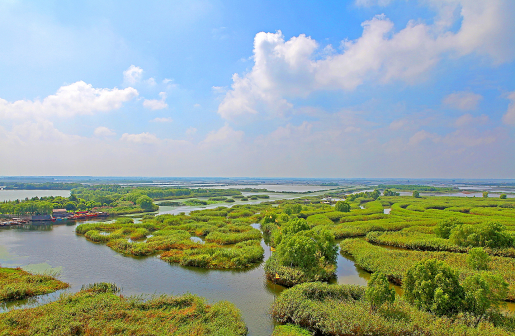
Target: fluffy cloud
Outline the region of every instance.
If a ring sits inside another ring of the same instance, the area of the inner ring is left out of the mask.
[[[479,103],[483,97],[481,95],[470,92],[458,92],[456,93],[450,94],[445,97],[443,101],[444,104],[452,108],[459,109],[464,111],[477,109]]]
[[[186,135],[191,135],[189,136],[196,134],[197,130],[197,128],[191,127],[190,127],[185,131]]]
[[[168,105],[165,100],[166,100],[167,94],[166,96],[166,92],[160,92],[159,95],[162,98],[159,100],[149,100],[145,99],[143,103],[144,107],[152,110],[156,110],[163,109],[168,107]]]
[[[150,121],[153,122],[162,123],[173,122],[173,119],[172,118],[164,117],[158,117]]]
[[[209,132],[204,140],[200,143],[201,147],[208,147],[216,145],[224,144],[228,145],[235,144],[241,140],[244,134],[244,131],[237,131],[232,128],[226,123],[224,126],[217,130]]]
[[[143,132],[145,133],[136,134],[132,134],[124,133],[121,138],[121,140],[126,142],[138,144],[158,144],[160,141],[155,135],[147,132]]]
[[[116,133],[108,128],[103,126],[99,126],[101,127],[97,127],[94,131],[94,135],[98,137],[108,137],[116,135]]]
[[[480,126],[488,122],[489,120],[488,116],[487,115],[483,115],[476,117],[475,117],[470,114],[465,114],[461,116],[455,121],[455,126],[459,128],[469,126]]]
[[[139,67],[132,65],[129,68],[123,72],[124,79],[124,83],[128,84],[129,85],[133,85],[141,81],[143,74],[143,69]]]
[[[44,118],[52,116],[67,117],[78,115],[90,115],[96,112],[104,112],[118,109],[126,102],[138,96],[138,91],[131,87],[123,89],[101,89],[93,88],[92,85],[81,81],[59,88],[55,95],[48,96],[42,100],[22,100],[9,102],[0,98],[0,119],[8,119],[35,118],[39,117]]]
[[[515,127],[515,92],[511,92],[508,96],[508,99],[512,100],[508,107],[508,109],[506,113],[503,117],[503,122],[508,125],[514,125]]]
[[[218,109],[218,113],[225,119],[236,119],[241,116],[267,113],[280,116],[289,113],[293,107],[289,99],[302,98],[317,90],[352,90],[366,81],[376,81],[387,83],[398,79],[412,84],[423,79],[428,72],[442,57],[458,57],[476,52],[487,56],[495,63],[507,62],[515,57],[515,20],[510,19],[515,13],[515,3],[511,0],[455,0],[433,1],[428,2],[437,9],[438,13],[434,24],[429,25],[418,21],[410,21],[404,29],[395,32],[393,23],[382,14],[363,23],[363,35],[355,40],[342,42],[343,53],[328,53],[322,57],[316,53],[319,48],[318,42],[302,34],[287,41],[280,31],[273,33],[259,33],[255,36],[253,53],[254,65],[250,72],[242,76],[234,74],[231,89],[226,93]],[[463,109],[477,104],[477,96],[462,104]],[[451,32],[452,25],[461,18],[461,28],[456,32]],[[460,13],[459,18],[454,15],[455,11]]]

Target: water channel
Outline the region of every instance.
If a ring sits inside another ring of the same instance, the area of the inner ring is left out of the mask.
[[[85,284],[100,282],[112,282],[121,287],[123,295],[158,294],[167,294],[180,295],[188,292],[204,297],[210,302],[225,300],[232,302],[241,310],[250,335],[271,335],[273,328],[273,322],[268,314],[275,297],[285,288],[267,281],[264,275],[263,264],[251,270],[210,270],[169,264],[156,257],[134,257],[124,256],[112,250],[104,244],[97,244],[75,234],[76,223],[62,224],[31,225],[0,229],[0,264],[5,267],[19,267],[32,272],[59,271],[61,281],[69,283],[72,287],[64,291],[76,292]],[[366,284],[366,272],[357,270],[353,262],[339,255],[336,283]],[[7,304],[0,311],[8,309],[30,307],[52,301],[59,297],[60,292]],[[176,213],[216,207],[225,204],[212,204],[207,206],[199,207],[187,206],[175,207],[161,206],[159,213]],[[270,193],[270,200],[300,197],[299,194]],[[265,250],[265,261],[270,255],[270,248],[262,241],[262,245]],[[247,204],[259,203],[266,200],[244,202]],[[317,193],[311,193],[304,196],[312,196]],[[237,200],[236,204],[243,203]]]
[[[134,257],[124,256],[112,250],[104,244],[97,244],[75,234],[76,223],[56,225],[50,224],[0,229],[0,264],[5,267],[21,267],[31,272],[54,271],[60,272],[59,279],[70,284],[71,288],[64,291],[79,291],[82,285],[97,282],[112,282],[121,287],[123,295],[158,294],[167,294],[180,295],[188,292],[204,297],[210,302],[225,300],[232,302],[241,310],[250,335],[259,336],[272,334],[273,322],[269,315],[271,305],[276,297],[285,288],[267,281],[264,275],[263,264],[251,270],[211,270],[167,264],[156,257]],[[335,283],[365,285],[369,277],[368,273],[355,266],[353,261],[349,258],[339,255]],[[4,305],[0,311],[13,308],[28,307],[52,301],[58,298],[60,293],[56,293]],[[159,213],[176,213],[216,207],[221,204],[213,204],[203,207],[184,206],[180,207],[160,207]],[[299,194],[286,194],[270,193],[270,200],[299,197]],[[262,245],[265,250],[265,261],[270,255],[270,248],[262,241]],[[262,202],[261,201],[245,202],[249,204]]]

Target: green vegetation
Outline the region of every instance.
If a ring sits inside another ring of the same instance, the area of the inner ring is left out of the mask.
[[[350,208],[351,208],[350,204],[347,202],[338,201],[335,205],[335,211],[342,212],[350,212]]]
[[[0,302],[18,300],[33,296],[51,293],[61,289],[69,287],[69,285],[56,279],[50,275],[31,274],[19,268],[6,268],[0,267]]]
[[[337,249],[333,234],[326,230],[311,230],[306,220],[297,218],[271,228],[272,239],[271,244],[276,247],[276,251],[267,261],[265,265],[265,273],[267,278],[272,281],[285,286],[292,286],[299,283],[313,281],[327,280],[334,276],[336,265]],[[269,222],[265,218],[264,224],[274,224]]]
[[[108,284],[95,284],[86,287],[78,293],[62,295],[58,301],[34,308],[11,311],[0,315],[0,335],[221,335],[246,335],[247,330],[238,309],[231,303],[224,301],[209,305],[203,298],[190,294],[179,296],[159,296],[146,300],[140,297],[124,297],[117,294],[118,287]]]
[[[484,315],[479,322],[476,316],[472,317],[467,313],[458,314],[452,317],[438,316],[429,312],[420,310],[400,298],[391,304],[381,306],[376,309],[371,309],[371,304],[366,298],[366,287],[347,285],[330,285],[322,283],[305,283],[282,292],[275,301],[272,308],[272,316],[277,322],[293,324],[320,335],[436,335],[440,336],[453,335],[511,335],[513,331],[513,318],[489,312]],[[293,333],[284,335],[300,335]]]
[[[347,253],[353,257],[357,265],[370,272],[381,272],[385,274],[391,282],[400,285],[404,283],[404,277],[409,268],[418,263],[430,258],[446,262],[458,275],[461,282],[470,276],[484,273],[484,271],[471,267],[468,261],[468,255],[463,253],[439,252],[428,252],[404,250],[395,250],[373,245],[362,239],[348,239],[341,242],[340,246],[342,252]],[[507,300],[511,301],[515,301],[515,259],[511,258],[493,256],[487,266],[490,274],[499,276],[509,284]]]
[[[456,191],[457,189],[450,187],[439,187],[420,185],[386,185],[380,184],[379,186],[378,184],[378,189],[390,189],[402,191],[409,191],[430,192],[449,192]],[[391,196],[396,196],[394,195],[389,195]]]
[[[395,290],[390,287],[387,277],[382,273],[376,272],[372,274],[365,292],[365,297],[370,303],[372,310],[376,310],[385,303],[392,304],[395,299]]]
[[[114,223],[100,223],[84,224],[77,226],[76,233],[84,236],[88,240],[99,243],[104,243],[115,251],[128,255],[139,256],[146,256],[158,254],[162,260],[182,265],[216,269],[233,268],[239,269],[253,267],[262,261],[264,251],[260,244],[262,235],[260,231],[249,226],[260,219],[260,215],[256,213],[265,206],[258,205],[252,206],[242,205],[230,208],[220,207],[213,209],[194,211],[188,215],[162,215],[144,219],[141,223],[136,224],[130,219],[119,219]],[[198,237],[202,240],[192,241],[191,237]]]

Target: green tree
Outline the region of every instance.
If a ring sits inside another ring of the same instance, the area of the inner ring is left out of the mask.
[[[403,280],[403,286],[405,291],[404,295],[408,302],[415,305],[417,308],[430,311],[437,315],[452,315],[458,313],[462,308],[464,296],[463,288],[460,286],[458,273],[443,262],[435,259],[429,259],[417,263],[409,268]]]
[[[438,237],[446,239],[449,239],[452,229],[453,229],[457,226],[462,224],[462,223],[458,218],[454,217],[446,219],[445,219],[439,222],[436,227],[434,232]]]
[[[471,225],[466,224],[457,226],[451,230],[450,241],[455,244],[462,246],[477,246],[495,248],[504,248],[513,246],[513,238],[506,232],[504,227],[502,224],[495,222],[488,222],[483,224]]]
[[[149,196],[143,195],[138,198],[136,202],[137,205],[144,210],[153,210],[154,204],[152,200]]]
[[[65,209],[69,211],[73,211],[76,210],[77,206],[75,202],[71,201],[65,204]]]
[[[367,299],[371,305],[371,309],[375,311],[380,306],[386,303],[390,304],[394,302],[395,298],[395,293],[394,289],[390,288],[389,283],[386,276],[382,273],[378,272],[374,272],[371,277],[366,288],[365,295]]]
[[[350,205],[348,202],[342,201],[337,201],[335,205],[335,211],[344,212],[350,212]]]
[[[413,191],[413,197],[418,198],[420,198],[420,195],[418,191]]]
[[[483,198],[488,198],[489,193],[486,191],[482,193]]]
[[[489,310],[495,310],[500,302],[506,298],[508,291],[508,283],[499,275],[494,275],[487,273],[483,273],[481,274],[475,274],[466,278],[463,283],[464,293],[465,291],[464,310],[469,312],[476,316],[476,320],[475,325],[477,326]]]
[[[319,257],[323,258],[322,262],[328,262],[332,264],[336,264],[338,253],[338,248],[336,244],[334,234],[327,230],[320,230],[316,231],[312,230],[298,232],[298,235],[302,235],[310,238],[315,241],[318,250],[316,254]]]
[[[314,240],[309,237],[298,235],[291,236],[288,236],[283,238],[281,243],[277,247],[276,251],[277,257],[280,263],[285,266],[295,267],[299,267],[303,269],[308,270],[318,265],[318,261],[316,257],[317,245]]]
[[[484,250],[482,247],[476,247],[469,250],[467,258],[467,262],[471,268],[478,270],[487,270],[488,268],[488,263],[490,262],[491,258]]]
[[[507,199],[507,195],[505,194],[501,194],[500,197],[500,199]]]

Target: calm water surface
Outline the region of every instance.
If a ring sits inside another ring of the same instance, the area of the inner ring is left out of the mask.
[[[29,199],[35,197],[59,196],[66,197],[70,196],[70,190],[0,190],[0,202],[7,201],[13,201],[17,199],[22,200],[28,197]]]
[[[0,265],[7,267],[21,267],[31,272],[59,271],[61,280],[70,284],[71,288],[65,291],[77,292],[84,284],[99,282],[112,282],[121,287],[123,295],[156,294],[169,294],[180,295],[188,292],[204,297],[210,302],[225,300],[232,302],[241,310],[250,335],[270,335],[274,325],[269,315],[270,308],[275,298],[285,288],[267,281],[264,275],[263,264],[250,270],[241,271],[229,270],[209,270],[168,264],[157,257],[127,257],[115,252],[105,245],[87,241],[84,237],[75,235],[75,225],[58,225],[48,224],[0,229]],[[358,271],[351,260],[338,256],[337,283],[366,284],[366,272]],[[13,303],[3,307],[3,310],[16,307],[29,307],[55,300],[61,294],[57,292],[52,294]],[[224,204],[214,204],[203,207],[160,207],[159,213],[172,213],[187,212],[198,209],[213,208]],[[265,252],[265,261],[270,255],[270,248],[262,241]],[[271,199],[286,198],[285,195],[271,195]],[[265,200],[244,203],[259,203]]]

